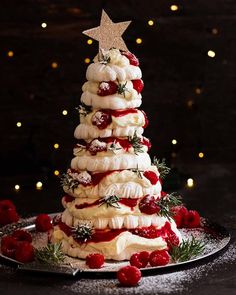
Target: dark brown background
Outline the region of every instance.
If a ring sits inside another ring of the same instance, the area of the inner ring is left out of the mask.
[[[133,21],[124,35],[128,48],[140,58],[145,84],[142,107],[148,115],[150,123],[144,134],[152,140],[153,147],[150,154],[166,158],[173,170],[166,182],[166,190],[177,190],[183,193],[187,207],[199,210],[201,214],[217,221],[228,228],[235,242],[235,155],[236,149],[235,128],[236,106],[235,100],[236,2],[232,0],[156,1],[127,0],[123,1],[85,1],[25,0],[17,1],[9,0],[0,2],[0,97],[1,101],[0,128],[1,140],[0,153],[0,199],[11,198],[16,203],[18,210],[23,217],[43,212],[53,212],[61,210],[60,200],[62,193],[58,178],[53,175],[54,169],[65,171],[72,157],[73,132],[78,122],[78,116],[74,109],[78,105],[87,65],[83,62],[86,57],[93,58],[97,52],[97,44],[87,45],[87,38],[80,33],[84,30],[98,25],[103,7],[115,22],[129,20]],[[27,294],[37,293],[60,294],[61,290],[57,280],[47,280],[42,277],[16,277],[11,269],[0,267],[5,270],[0,278],[2,294]],[[196,284],[186,283],[187,294],[233,294],[235,290],[235,272],[232,265],[224,264]],[[192,177],[195,182],[194,188],[188,189],[185,185],[187,177]],[[35,183],[40,179],[43,183],[43,190],[35,191]],[[171,4],[179,4],[178,12],[172,12],[169,8]],[[216,58],[208,58],[207,50],[215,50]],[[14,184],[21,184],[20,192],[14,192]],[[147,25],[149,18],[156,22],[152,28]],[[137,36],[144,40],[140,46],[135,43]],[[14,50],[14,55],[11,59],[6,55],[9,50]],[[51,62],[58,62],[58,69],[52,69]],[[68,116],[61,116],[62,109],[68,109]],[[203,159],[197,158],[200,151],[206,153]],[[178,144],[173,147],[170,141],[177,138]],[[42,29],[40,24],[45,21],[48,25],[46,29]],[[61,148],[54,150],[53,145],[57,141]],[[17,120],[23,123],[21,128],[16,127]],[[187,107],[190,100],[194,103],[192,107]],[[213,28],[217,29],[217,34],[212,33]],[[196,93],[196,88],[200,88],[200,94]],[[5,280],[10,283],[6,289]]]

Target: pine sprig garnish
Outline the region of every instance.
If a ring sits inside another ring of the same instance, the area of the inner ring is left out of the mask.
[[[204,249],[205,245],[205,244],[200,241],[196,240],[192,235],[192,238],[187,240],[183,240],[181,244],[178,246],[172,246],[170,254],[173,261],[176,262],[181,262],[189,260],[192,258],[194,258],[200,254],[201,254]]]
[[[92,112],[92,110],[91,106],[89,106],[83,103],[80,104],[82,105],[78,105],[80,106],[75,108],[79,113],[80,115],[85,116]]]
[[[63,252],[62,251],[62,243],[58,243],[52,244],[51,243],[46,246],[42,248],[38,249],[35,249],[35,256],[38,261],[47,264],[58,264],[64,262],[65,256]]]
[[[102,49],[101,48],[98,55],[98,59],[99,63],[104,64],[110,63],[110,57],[109,52],[110,51],[106,52]]]
[[[105,204],[106,204],[107,208],[110,207],[114,207],[120,209],[120,207],[118,203],[120,199],[118,196],[112,195],[110,196],[106,196],[100,200],[100,205],[98,206],[101,206]]]
[[[80,223],[82,224],[78,224],[78,226],[73,228],[72,231],[72,236],[76,239],[77,239],[82,242],[86,242],[91,239],[92,235],[94,231],[93,227],[88,223]]]
[[[137,156],[138,153],[142,153],[144,152],[142,148],[143,148],[143,145],[141,143],[141,138],[137,136],[136,130],[134,134],[131,138],[131,136],[128,137],[128,139],[134,150],[134,152]]]
[[[182,204],[182,200],[181,196],[177,195],[175,194],[177,193],[173,193],[169,194],[165,195],[167,196],[161,197],[161,199],[157,201],[157,203],[160,208],[159,215],[164,216],[162,217],[167,217],[169,220],[173,215],[173,213],[171,211],[171,207],[178,206]]]
[[[123,84],[119,83],[118,86],[117,90],[118,94],[122,94],[124,97],[125,99],[125,91],[129,92],[128,88],[126,87],[127,83],[127,81]]]
[[[160,178],[163,179],[167,176],[165,175],[168,175],[171,169],[170,168],[166,166],[165,159],[159,160],[161,159],[158,159],[155,157],[154,156],[153,163],[157,168],[160,174]]]
[[[75,189],[80,185],[79,181],[75,179],[71,176],[68,174],[63,174],[61,178],[61,182],[60,180],[62,186],[67,188],[68,190],[72,190],[74,192]]]

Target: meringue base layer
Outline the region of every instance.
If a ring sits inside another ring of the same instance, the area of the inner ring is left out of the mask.
[[[168,248],[167,244],[164,238],[161,236],[151,239],[136,235],[128,231],[124,231],[119,234],[111,240],[107,241],[95,242],[79,243],[70,235],[69,237],[57,224],[52,231],[50,239],[52,243],[62,243],[62,249],[63,253],[71,257],[85,259],[87,255],[94,253],[99,253],[103,255],[105,259],[110,259],[118,261],[129,260],[132,255],[137,252],[146,251],[150,252],[156,250],[162,250]],[[176,235],[179,239],[180,243],[182,241],[181,236],[174,222],[170,222],[171,229]]]

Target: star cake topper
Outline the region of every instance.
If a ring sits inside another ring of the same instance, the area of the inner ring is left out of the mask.
[[[99,49],[108,50],[113,47],[122,50],[128,51],[127,47],[122,37],[121,37],[124,32],[127,28],[131,22],[131,21],[120,22],[118,23],[113,23],[112,21],[104,10],[102,10],[102,15],[101,17],[100,26],[83,31],[83,35],[84,34],[98,41],[99,41]]]

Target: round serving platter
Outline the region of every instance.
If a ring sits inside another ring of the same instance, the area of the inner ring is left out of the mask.
[[[186,229],[188,228],[179,229],[184,240],[190,239],[193,237],[197,240],[205,244],[203,252],[199,255],[189,260],[183,262],[171,263],[165,266],[151,267],[147,267],[142,269],[143,272],[157,269],[168,269],[200,260],[210,256],[220,251],[227,246],[230,240],[230,234],[224,227],[205,218],[201,218],[201,227],[193,229]],[[76,272],[97,273],[111,273],[115,272],[123,266],[128,265],[129,261],[116,262],[118,261],[106,261],[103,267],[99,269],[89,269],[84,260],[72,258],[66,256],[65,262],[60,266],[61,268],[60,273],[67,272],[67,270],[78,270],[70,273],[74,275]],[[47,233],[39,233],[35,231],[35,224],[34,226],[35,216],[27,219],[23,219],[16,224],[13,224],[0,228],[0,238],[6,234],[10,234],[16,229],[23,229],[31,232],[33,239],[33,247],[40,248],[46,246],[48,239]],[[0,257],[19,265],[19,268],[29,270],[44,271],[48,272],[48,267],[44,265],[39,266],[34,263],[25,264],[25,265],[0,253]],[[49,214],[52,218],[59,213]]]

